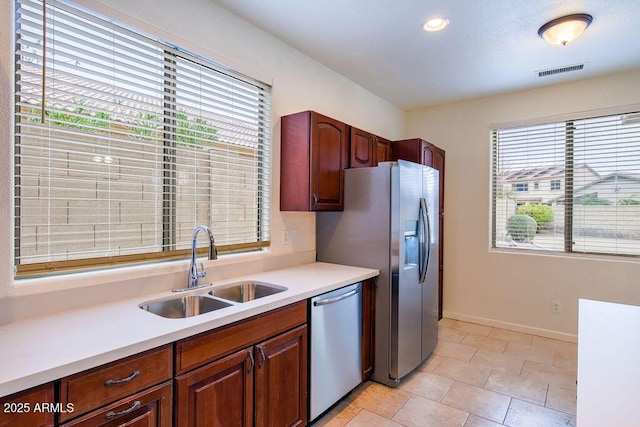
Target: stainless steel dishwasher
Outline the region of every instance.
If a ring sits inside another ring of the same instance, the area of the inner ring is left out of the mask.
[[[310,421],[315,419],[354,388],[362,382],[362,360],[361,356],[362,338],[362,311],[361,282],[320,295],[311,299],[311,330]]]

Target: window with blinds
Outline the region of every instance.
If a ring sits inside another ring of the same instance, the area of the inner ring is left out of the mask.
[[[640,112],[575,119],[515,128],[496,128],[492,132],[492,247],[499,248],[636,256],[640,256]]]
[[[15,209],[15,262],[17,276],[186,256],[190,247],[193,230],[197,225],[209,225],[221,252],[256,250],[269,246],[270,87],[212,62],[66,2],[21,0],[16,2]]]

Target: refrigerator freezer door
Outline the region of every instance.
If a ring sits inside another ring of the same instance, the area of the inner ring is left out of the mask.
[[[423,171],[423,199],[426,203],[428,235],[426,237],[426,244],[428,248],[428,260],[425,270],[425,278],[422,284],[422,360],[426,359],[434,350],[438,341],[438,267],[439,263],[438,256],[438,239],[439,185],[439,172],[434,169],[425,167]]]
[[[420,262],[413,262],[419,258],[419,244],[412,244],[416,239],[420,240],[419,230],[420,200],[422,193],[422,166],[414,163],[399,161],[397,178],[392,183],[392,223],[401,224],[398,231],[403,234],[399,237],[399,262],[396,274],[392,274],[391,295],[391,331],[390,378],[399,379],[406,375],[422,362],[422,287],[419,282],[420,270]]]

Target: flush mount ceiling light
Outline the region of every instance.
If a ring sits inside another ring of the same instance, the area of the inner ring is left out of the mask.
[[[555,19],[544,24],[538,31],[538,35],[550,43],[563,46],[579,37],[592,22],[592,16],[587,14],[573,14]]]
[[[449,20],[445,18],[440,17],[438,18],[434,18],[429,20],[423,25],[423,29],[426,31],[431,32],[439,31],[443,29],[449,24]]]

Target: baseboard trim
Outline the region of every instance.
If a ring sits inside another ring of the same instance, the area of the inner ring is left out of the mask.
[[[565,333],[547,329],[534,327],[515,323],[500,321],[492,319],[448,311],[444,310],[443,313],[443,317],[478,324],[505,329],[513,331],[526,333],[530,334],[574,343],[578,343],[578,336],[574,334]]]

